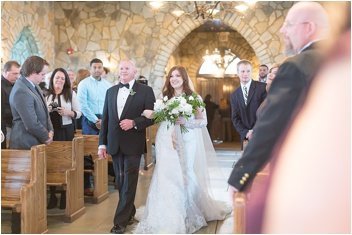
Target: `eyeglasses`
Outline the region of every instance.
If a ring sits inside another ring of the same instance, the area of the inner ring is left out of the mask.
[[[295,25],[303,24],[307,24],[310,22],[305,22],[291,23],[287,21],[286,20],[283,24],[283,27],[285,27],[289,28]]]

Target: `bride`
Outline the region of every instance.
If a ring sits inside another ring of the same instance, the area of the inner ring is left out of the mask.
[[[207,225],[207,221],[218,220],[222,220],[231,212],[231,208],[224,203],[211,199],[210,192],[209,178],[207,170],[207,158],[215,157],[215,151],[210,140],[206,127],[207,123],[205,109],[198,111],[193,117],[187,120],[180,118],[177,120],[176,125],[171,125],[167,122],[162,122],[158,130],[156,137],[156,156],[157,160],[150,186],[145,209],[135,233],[193,233]],[[188,75],[184,67],[180,66],[174,66],[169,72],[163,90],[163,96],[170,98],[184,94],[191,95],[193,92],[190,87],[190,83]],[[189,131],[181,134],[180,125],[184,125]],[[150,117],[151,110],[145,110],[145,116]]]

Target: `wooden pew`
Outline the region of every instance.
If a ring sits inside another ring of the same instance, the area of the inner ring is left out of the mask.
[[[72,222],[85,213],[83,185],[83,159],[84,139],[81,137],[76,137],[71,141],[55,141],[46,147],[47,161],[47,186],[63,186],[66,190],[66,206],[64,218],[64,222]]]
[[[47,221],[46,198],[46,162],[45,145],[32,146],[31,150],[1,150],[1,207],[7,209],[12,209],[13,212],[20,213],[21,221],[21,233],[29,233],[33,234],[40,233],[47,233]]]
[[[234,194],[233,199],[234,221],[234,233],[237,234],[245,234],[246,232],[246,206],[248,205],[250,198],[250,194],[252,193],[256,193],[255,190],[257,190],[265,180],[269,176],[270,172],[270,164],[266,165],[262,171],[258,172],[253,181],[248,192],[238,192]]]
[[[99,203],[105,200],[109,196],[108,187],[108,159],[99,159],[97,154],[98,150],[99,142],[99,135],[83,135],[85,140],[84,149],[84,155],[91,155],[93,159],[94,163],[94,170],[83,170],[86,172],[92,173],[94,182],[93,203]],[[109,157],[111,161],[111,157],[109,156]]]

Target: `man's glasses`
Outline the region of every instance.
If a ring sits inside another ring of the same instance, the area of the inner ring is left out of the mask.
[[[287,21],[286,20],[283,24],[283,27],[285,27],[289,28],[295,25],[303,24],[307,24],[310,22],[305,22],[291,23]]]

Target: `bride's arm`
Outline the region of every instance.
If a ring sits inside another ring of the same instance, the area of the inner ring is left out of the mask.
[[[195,113],[195,119],[191,119],[186,121],[184,125],[187,128],[191,128],[191,129],[195,128],[199,128],[206,127],[207,123],[207,120],[205,108],[199,108],[197,111],[196,115]]]
[[[153,110],[149,110],[147,109],[143,111],[141,115],[142,116],[147,117],[145,118],[152,119],[153,117],[154,111]]]

